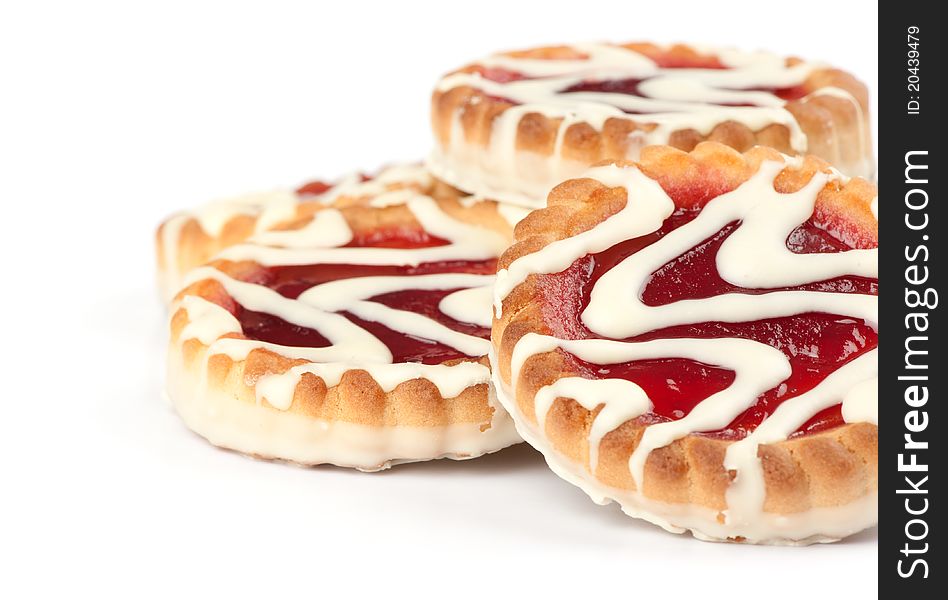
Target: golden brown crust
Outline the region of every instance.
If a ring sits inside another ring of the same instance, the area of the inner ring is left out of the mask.
[[[850,74],[836,68],[824,67],[814,69],[800,87],[803,97],[788,102],[784,107],[795,117],[808,140],[808,152],[842,168],[872,160],[872,146],[869,131],[869,102],[867,87]],[[458,116],[467,144],[489,145],[495,118],[514,105],[510,100],[496,97],[471,86],[460,86],[444,91],[434,90],[431,101],[431,118],[434,134],[443,148],[449,148],[455,120]],[[567,127],[562,144],[562,158],[589,165],[605,160],[619,160],[632,155],[633,131],[649,132],[655,128],[646,116],[609,117],[600,131],[585,122],[577,122]],[[735,121],[723,121],[706,134],[690,129],[681,129],[670,133],[668,145],[688,152],[704,141],[712,141],[724,144],[742,152],[756,145],[768,146],[787,154],[797,154],[791,145],[791,132],[785,125],[771,124],[757,130]],[[517,128],[516,149],[546,156],[553,155],[561,118],[531,112],[522,117]],[[660,62],[716,63],[718,58],[682,44],[665,47],[644,43],[621,44]],[[558,46],[503,53],[514,58],[548,59],[576,59],[585,57],[582,52],[570,47]],[[849,100],[834,94],[810,96],[813,92],[834,88],[850,94],[859,104],[858,111]],[[478,64],[469,64],[453,73],[470,73],[479,70]],[[789,57],[787,64],[792,65],[801,61]]]
[[[242,242],[253,234],[257,216],[237,215],[227,221],[220,233],[214,234],[206,232],[201,226],[197,218],[186,215],[176,215],[163,222],[156,231],[155,238],[158,271],[163,273],[172,272],[182,275],[196,266],[206,263],[214,254],[227,247]],[[181,227],[174,237],[168,236],[171,227]],[[178,223],[178,218],[184,221]]]
[[[405,426],[430,427],[464,423],[480,423],[483,429],[489,429],[495,408],[488,401],[488,383],[471,386],[454,398],[444,398],[434,384],[422,378],[405,381],[386,393],[366,370],[352,369],[345,372],[337,384],[328,386],[322,378],[310,373],[304,374],[296,387],[290,407],[279,412],[297,414],[314,419],[378,426]],[[264,376],[284,373],[294,366],[308,364],[306,360],[287,358],[265,348],[252,349],[244,360],[233,360],[222,353],[208,357],[209,346],[194,337],[184,338],[185,329],[191,322],[188,311],[180,302],[189,296],[195,296],[232,311],[236,302],[215,279],[199,279],[176,294],[171,321],[171,349],[180,348],[181,359],[186,369],[195,374],[206,366],[208,386],[230,393],[236,401],[257,405],[256,383]],[[340,212],[355,236],[367,235],[385,228],[424,229],[404,203],[380,208],[349,198],[330,207],[314,202],[300,204],[298,218],[281,224],[275,229],[284,230],[299,229],[309,223],[318,212],[332,208]],[[498,214],[496,204],[487,200],[466,206],[458,193],[431,190],[441,211],[467,222],[509,235],[511,226]],[[208,263],[211,267],[237,280],[251,280],[263,267],[251,261],[232,262],[219,259]],[[446,361],[445,366],[471,361],[488,366],[486,357]],[[276,410],[264,398],[258,404],[265,409]],[[229,333],[222,337],[245,339],[241,333]]]
[[[233,360],[224,355],[214,355],[208,362],[208,385],[231,394],[233,400],[267,410],[300,415],[310,419],[331,422],[342,422],[381,427],[433,427],[464,423],[479,423],[484,430],[490,427],[494,409],[488,402],[488,383],[467,387],[455,398],[444,398],[434,384],[424,379],[414,379],[401,383],[389,392],[384,391],[366,370],[354,369],[346,371],[337,384],[328,387],[322,378],[305,372],[294,393],[292,404],[286,409],[276,409],[264,399],[257,403],[255,383],[263,376],[284,373],[294,366],[307,363],[303,360],[290,360],[266,349],[255,349],[243,360]],[[180,343],[186,367],[193,371],[203,368],[208,347],[196,339],[180,340],[180,328],[172,328],[172,343]],[[186,313],[181,308],[175,316],[183,313],[186,325]],[[486,358],[475,361],[486,365]]]
[[[776,513],[797,513],[816,507],[840,506],[877,490],[877,426],[860,422],[759,447],[767,492],[765,511]],[[724,454],[731,441],[692,434],[650,454],[646,462],[642,492],[650,499],[674,503],[689,503],[717,510],[726,509],[725,494],[732,475],[723,466]],[[549,207],[533,212],[516,227],[514,245],[500,258],[499,270],[554,241],[586,231],[626,206],[626,191],[622,188],[610,188],[593,179],[576,179],[562,183],[549,194]],[[757,147],[742,155],[722,144],[702,143],[689,153],[663,146],[646,148],[636,165],[644,173],[659,182],[674,199],[675,189],[704,190],[700,203],[736,187],[756,171],[763,160],[781,158],[775,150]],[[857,178],[846,182],[831,180],[818,195],[814,220],[832,230],[854,247],[871,248],[877,246],[877,226],[869,206],[876,193],[875,186]],[[501,318],[495,320],[492,335],[501,382],[510,385],[512,353],[517,342],[528,333],[550,334],[552,324],[545,322],[536,276],[530,276],[504,299]],[[589,469],[589,429],[601,406],[591,412],[570,398],[557,398],[547,415],[543,434],[556,452]],[[601,483],[620,490],[635,490],[628,462],[647,424],[642,418],[629,421],[602,438],[594,477]],[[539,389],[567,376],[579,375],[562,350],[531,355],[522,365],[516,389],[509,390],[521,418],[536,426],[534,398]],[[817,171],[829,171],[827,163],[808,156],[797,166],[787,166],[775,180],[775,188],[783,194],[801,189]]]

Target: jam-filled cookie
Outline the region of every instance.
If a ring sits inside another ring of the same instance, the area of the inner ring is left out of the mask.
[[[207,265],[191,270],[173,302],[168,367],[168,391],[172,402],[188,426],[214,444],[256,456],[309,464],[327,463],[378,471],[396,463],[441,458],[472,458],[520,442],[508,414],[493,400],[488,361],[492,287],[497,258],[510,242],[511,226],[495,203],[442,194],[428,195],[408,187],[328,205],[319,201],[298,203],[295,217],[223,250]]]
[[[675,45],[631,44],[601,44],[549,47],[493,55],[444,76],[432,96],[432,123],[437,145],[428,162],[435,175],[466,191],[534,207],[541,206],[550,188],[602,160],[635,159],[646,145],[664,144],[688,151],[702,141],[718,141],[741,151],[763,144],[789,154],[810,154],[823,158],[849,176],[871,177],[874,171],[868,116],[868,95],[865,86],[848,73],[824,65],[764,53]]]
[[[492,361],[497,392],[525,440],[541,450],[556,473],[585,490],[596,502],[618,501],[625,512],[676,532],[692,531],[697,538],[765,543],[807,543],[839,539],[873,525],[877,518],[877,245],[876,186],[859,178],[848,179],[816,157],[789,157],[764,147],[744,153],[707,141],[688,153],[662,145],[645,149],[639,161],[599,165],[553,189],[546,208],[534,212],[517,226],[515,243],[500,259],[496,286]]]

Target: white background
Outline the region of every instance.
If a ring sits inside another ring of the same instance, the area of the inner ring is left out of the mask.
[[[122,1],[0,4],[0,218],[2,225],[2,414],[0,430],[0,597],[69,597],[92,591],[100,597],[349,597],[367,594],[497,598],[571,594],[678,597],[862,597],[875,595],[876,535],[873,530],[836,545],[793,549],[708,544],[623,517],[615,507],[599,507],[547,470],[538,454],[523,446],[481,460],[410,465],[372,476],[335,468],[303,469],[251,460],[213,448],[186,430],[161,398],[165,314],[153,286],[153,229],[167,213],[220,196],[259,190],[423,156],[429,148],[428,95],[437,75],[493,50],[567,41],[608,40],[693,41],[772,50],[831,62],[855,72],[876,92],[876,9],[867,2],[707,2],[544,2],[479,2],[156,2],[149,6]]]

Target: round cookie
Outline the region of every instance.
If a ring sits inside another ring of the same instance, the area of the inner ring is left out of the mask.
[[[510,242],[511,226],[492,201],[473,201],[455,194],[427,194],[407,188],[335,202],[331,207],[320,201],[298,203],[296,217],[222,250],[210,264],[191,270],[173,302],[168,360],[168,394],[187,425],[214,444],[256,456],[312,465],[326,463],[372,471],[399,463],[439,458],[472,458],[521,441],[505,411],[493,400],[488,362],[491,292],[497,258]]]
[[[848,73],[820,64],[763,53],[680,45],[667,46],[635,43],[546,47],[492,55],[444,76],[432,95],[432,124],[437,145],[429,160],[430,169],[438,177],[468,192],[532,207],[541,207],[550,188],[602,160],[635,159],[644,146],[664,144],[688,151],[702,141],[718,141],[743,152],[755,145],[767,145],[788,154],[808,153],[825,159],[848,175],[869,178],[875,173],[868,117],[868,94],[865,86]]]
[[[644,149],[640,161],[595,166],[582,177],[562,183],[551,192],[547,208],[535,211],[517,226],[515,244],[501,257],[495,291],[492,364],[496,390],[524,439],[540,450],[556,473],[585,490],[596,502],[618,501],[627,514],[648,520],[674,532],[690,531],[701,539],[797,544],[836,540],[871,526],[877,521],[877,229],[875,185],[843,176],[815,157],[791,158],[771,149],[755,148],[743,155],[721,144],[705,142],[689,153],[661,146]]]

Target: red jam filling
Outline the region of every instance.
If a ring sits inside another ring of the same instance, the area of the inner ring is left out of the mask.
[[[311,196],[320,195],[330,190],[333,186],[323,181],[316,180],[307,183],[296,189],[296,194],[302,196]]]
[[[810,93],[810,90],[805,86],[801,84],[801,85],[783,88],[759,88],[760,91],[767,91],[786,101],[791,101],[800,99]]]
[[[629,79],[609,80],[588,80],[575,84],[560,91],[559,93],[584,92],[596,92],[613,93],[637,96],[643,96],[639,89],[640,84],[647,79],[635,78],[627,78]]]
[[[606,80],[588,80],[563,89],[558,93],[587,92],[598,92],[622,94],[646,98],[647,94],[641,92],[640,85],[647,79],[629,78],[628,79]],[[762,91],[767,92],[787,101],[798,99],[806,95],[807,91],[803,86],[796,86],[785,88],[753,88],[740,91]],[[752,107],[757,105],[746,103],[711,103],[698,100],[704,104],[710,104],[718,106],[737,107]],[[630,114],[648,114],[638,111],[624,109],[623,112]]]
[[[410,266],[394,265],[348,265],[328,264],[264,267],[245,280],[269,287],[287,298],[295,298],[313,286],[336,280],[372,276],[397,276],[452,273],[494,274],[497,260],[491,259],[482,261],[441,261]],[[345,317],[383,342],[393,354],[393,363],[410,362],[432,364],[469,357],[450,346],[395,331],[379,323],[363,320],[348,312],[341,312]],[[249,310],[238,304],[234,312],[247,338],[288,346],[305,347],[327,347],[331,342],[317,331],[290,323],[276,316]],[[438,305],[443,298],[456,290],[400,290],[367,299],[393,308],[421,314],[462,333],[488,339],[491,330],[476,325],[455,321],[440,311]],[[380,229],[356,235],[348,247],[377,247],[411,249],[445,245],[446,241],[414,228]]]
[[[474,72],[478,74],[485,79],[498,83],[508,83],[528,79],[529,77],[519,72],[499,67],[487,67],[478,65],[474,68]]]
[[[844,316],[818,313],[740,323],[709,322],[668,327],[625,340],[640,341],[668,338],[712,338],[735,337],[763,342],[785,353],[793,369],[790,378],[758,398],[756,404],[737,417],[727,428],[703,434],[724,439],[740,439],[752,431],[784,401],[812,389],[837,368],[878,346],[877,333],[862,321]],[[732,384],[733,371],[676,358],[609,365],[592,364],[571,356],[579,372],[590,378],[622,378],[639,384],[653,401],[654,411],[642,418],[647,424],[683,418],[701,401]],[[596,280],[618,263],[693,219],[698,213],[698,208],[680,209],[656,232],[617,244],[606,251],[584,257],[559,274],[541,276],[541,287],[549,296],[545,305],[545,320],[557,337],[572,339],[598,338],[580,320]],[[734,223],[655,272],[642,290],[642,302],[654,307],[685,299],[701,299],[725,293],[758,294],[776,290],[746,290],[725,282],[718,273],[714,261],[719,247],[738,225]],[[850,249],[837,236],[809,221],[788,236],[788,248],[795,253],[827,253]],[[878,280],[849,276],[784,289],[869,294],[878,294]],[[839,404],[815,415],[793,435],[802,435],[826,430],[843,424]]]
[[[334,184],[328,183],[321,180],[313,180],[315,181],[308,182],[296,189],[296,194],[300,196],[314,196],[324,194],[334,187]],[[361,181],[364,182],[371,180],[372,176],[360,174]]]

